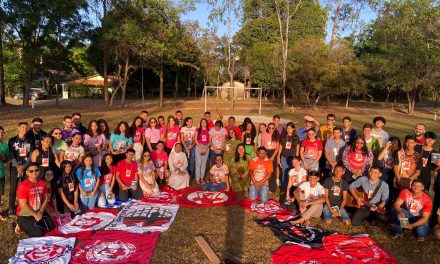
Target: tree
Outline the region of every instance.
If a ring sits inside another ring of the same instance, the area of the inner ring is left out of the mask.
[[[406,94],[408,105],[408,113],[413,115],[417,97],[423,90],[437,82],[439,78],[440,66],[440,22],[437,17],[440,17],[440,7],[437,1],[425,0],[417,1],[392,1],[384,3],[380,10],[380,14],[378,18],[371,27],[370,34],[364,40],[365,46],[369,47],[362,56],[365,58],[372,55],[376,58],[387,61],[384,65],[388,68],[385,72],[387,76],[386,79],[393,85]],[[370,54],[368,50],[375,50]]]
[[[29,105],[30,93],[31,84],[36,75],[40,59],[39,57],[47,43],[47,39],[54,35],[57,36],[57,26],[61,25],[70,30],[70,25],[77,22],[79,11],[87,6],[83,0],[72,0],[63,2],[61,8],[59,0],[34,1],[12,0],[5,0],[3,6],[6,18],[13,31],[13,36],[19,40],[17,43],[21,50],[22,54],[21,58],[24,70],[24,90],[23,105]],[[62,32],[67,37],[75,32]]]
[[[0,7],[0,97],[1,95],[0,100],[1,104],[6,104],[5,96],[6,91],[5,80],[4,64],[3,45],[3,39],[4,23],[3,18],[4,20],[5,15],[1,6]]]

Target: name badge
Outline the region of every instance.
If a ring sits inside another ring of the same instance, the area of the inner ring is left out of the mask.
[[[422,158],[422,163],[423,167],[427,167],[426,166],[428,162],[428,158]]]
[[[19,156],[22,157],[26,157],[27,151],[25,147],[21,148],[19,148]]]
[[[246,145],[250,145],[251,143],[251,138],[247,137],[249,138],[246,138]]]
[[[369,190],[368,193],[368,198],[369,200],[372,196],[374,192],[374,190]]]
[[[73,192],[75,188],[74,185],[74,183],[68,183],[68,188],[69,192]]]
[[[333,155],[336,156],[338,155],[338,148],[333,148]]]
[[[126,170],[126,174],[125,174],[127,178],[131,177],[131,171],[132,170],[128,169]]]
[[[268,147],[271,147],[272,143],[270,140],[267,144],[268,144]]]
[[[49,158],[42,158],[42,167],[49,167]]]
[[[231,144],[226,144],[226,150],[227,152],[231,151]]]
[[[201,135],[202,141],[206,141],[207,140],[206,135],[202,135],[202,137]]]
[[[345,135],[344,137],[346,143],[347,141],[347,144],[350,140],[350,135]]]
[[[287,149],[291,149],[291,147],[292,143],[290,142],[286,142],[286,144],[285,148]]]
[[[356,154],[355,156],[355,160],[358,161],[362,161],[363,159],[362,154]]]
[[[408,171],[410,169],[411,163],[409,161],[405,161],[403,162],[402,163],[402,170]]]
[[[339,186],[335,186],[333,190],[333,195],[335,196],[339,196],[340,194],[340,187]]]
[[[85,179],[85,184],[84,182],[85,187],[89,187],[92,186],[92,180],[90,179]]]

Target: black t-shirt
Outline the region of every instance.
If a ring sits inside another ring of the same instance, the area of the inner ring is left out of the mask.
[[[31,152],[34,150],[39,148],[40,146],[41,138],[42,136],[46,136],[47,134],[46,132],[42,130],[38,133],[34,133],[34,131],[31,127],[31,129],[29,129],[25,135],[25,138],[29,140],[31,144]]]
[[[333,177],[329,177],[327,178],[326,178],[323,184],[324,188],[329,190],[328,192],[328,196],[331,206],[336,206],[340,207],[342,202],[343,197],[343,193],[344,191],[348,191],[349,189],[348,185],[346,181],[342,179],[341,182],[336,182],[331,178]]]
[[[296,148],[300,141],[299,137],[295,134],[293,136],[283,135],[281,139],[282,150],[281,151],[281,155],[285,157],[292,157],[296,156]]]
[[[430,184],[431,180],[431,172],[433,168],[437,165],[431,163],[431,158],[433,153],[434,153],[438,154],[439,152],[434,149],[430,150],[432,151],[427,151],[423,149],[423,145],[419,145],[415,146],[415,151],[421,154],[422,167],[421,171],[420,178],[423,182],[425,186],[425,188],[428,188]]]
[[[73,203],[74,201],[74,192],[77,190],[78,186],[78,182],[77,178],[73,175],[68,175],[70,176],[61,176],[57,182],[57,189],[63,188],[63,192],[70,203]]]

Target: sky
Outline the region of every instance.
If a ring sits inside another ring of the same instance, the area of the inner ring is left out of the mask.
[[[203,3],[197,3],[195,10],[191,11],[186,14],[182,15],[182,20],[187,20],[198,21],[200,25],[204,28],[210,27],[209,16],[210,12],[208,4]],[[360,15],[361,20],[366,24],[370,22],[376,18],[376,13],[368,7],[363,10]],[[227,27],[221,24],[217,24],[216,32],[218,36],[222,36],[226,35],[227,31]],[[232,30],[235,34],[240,28],[240,22],[237,18],[232,24]],[[332,28],[328,25],[327,28],[328,34]],[[323,1],[321,0],[321,4]]]

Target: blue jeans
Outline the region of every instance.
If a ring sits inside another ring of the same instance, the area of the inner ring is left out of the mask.
[[[311,168],[310,171],[319,171],[319,162],[317,162],[314,167]],[[309,166],[316,160],[311,159],[305,159],[305,161]]]
[[[195,174],[195,150],[197,147],[195,144],[190,150],[188,161],[188,172],[191,177],[193,177]],[[185,144],[187,147],[192,144],[191,143],[190,141],[186,141]],[[185,148],[182,148],[183,152],[187,153]]]
[[[103,193],[106,201],[106,203],[108,203],[107,200],[108,195],[110,191],[110,184],[101,184],[99,187],[100,192]]]
[[[96,204],[97,196],[98,195],[97,192],[94,196],[90,197],[86,197],[81,194],[80,195],[80,200],[81,206],[83,211],[86,211],[94,208]]]
[[[196,163],[195,170],[196,180],[204,179],[206,170],[207,161],[209,157],[209,150],[205,155],[201,155],[201,153],[200,149],[196,146],[192,149],[195,149],[195,165]],[[202,144],[203,148],[207,146]]]
[[[429,221],[426,222],[426,223],[412,230],[416,233],[417,237],[425,237],[428,235],[429,231]],[[393,217],[394,225],[395,223],[396,234],[400,235],[404,233],[400,224],[400,223],[397,211],[393,208],[391,211],[391,216]],[[406,216],[404,217],[409,219],[408,220],[410,224],[414,223],[419,220],[422,216],[414,216],[410,214],[408,210],[401,208],[402,213]]]
[[[325,220],[329,220],[333,219],[333,216],[330,210],[327,206],[328,205],[324,205],[323,210],[323,219]],[[344,207],[341,212],[341,220],[346,221],[346,220],[350,220],[350,218],[345,209]]]
[[[221,191],[226,189],[226,184],[225,182],[221,182],[217,184],[212,183],[214,182],[209,181],[202,185],[202,190],[207,191],[215,192],[217,191]]]
[[[256,200],[258,195],[260,197],[260,201],[263,202],[267,202],[268,200],[268,185],[260,185],[260,189],[258,191],[255,187],[255,185],[251,184],[249,187],[249,193],[248,198],[251,200]]]
[[[286,157],[281,155],[280,158],[280,166],[282,170],[282,190],[286,190],[288,184],[289,176],[288,178],[288,173],[292,167],[292,158],[294,157]]]

